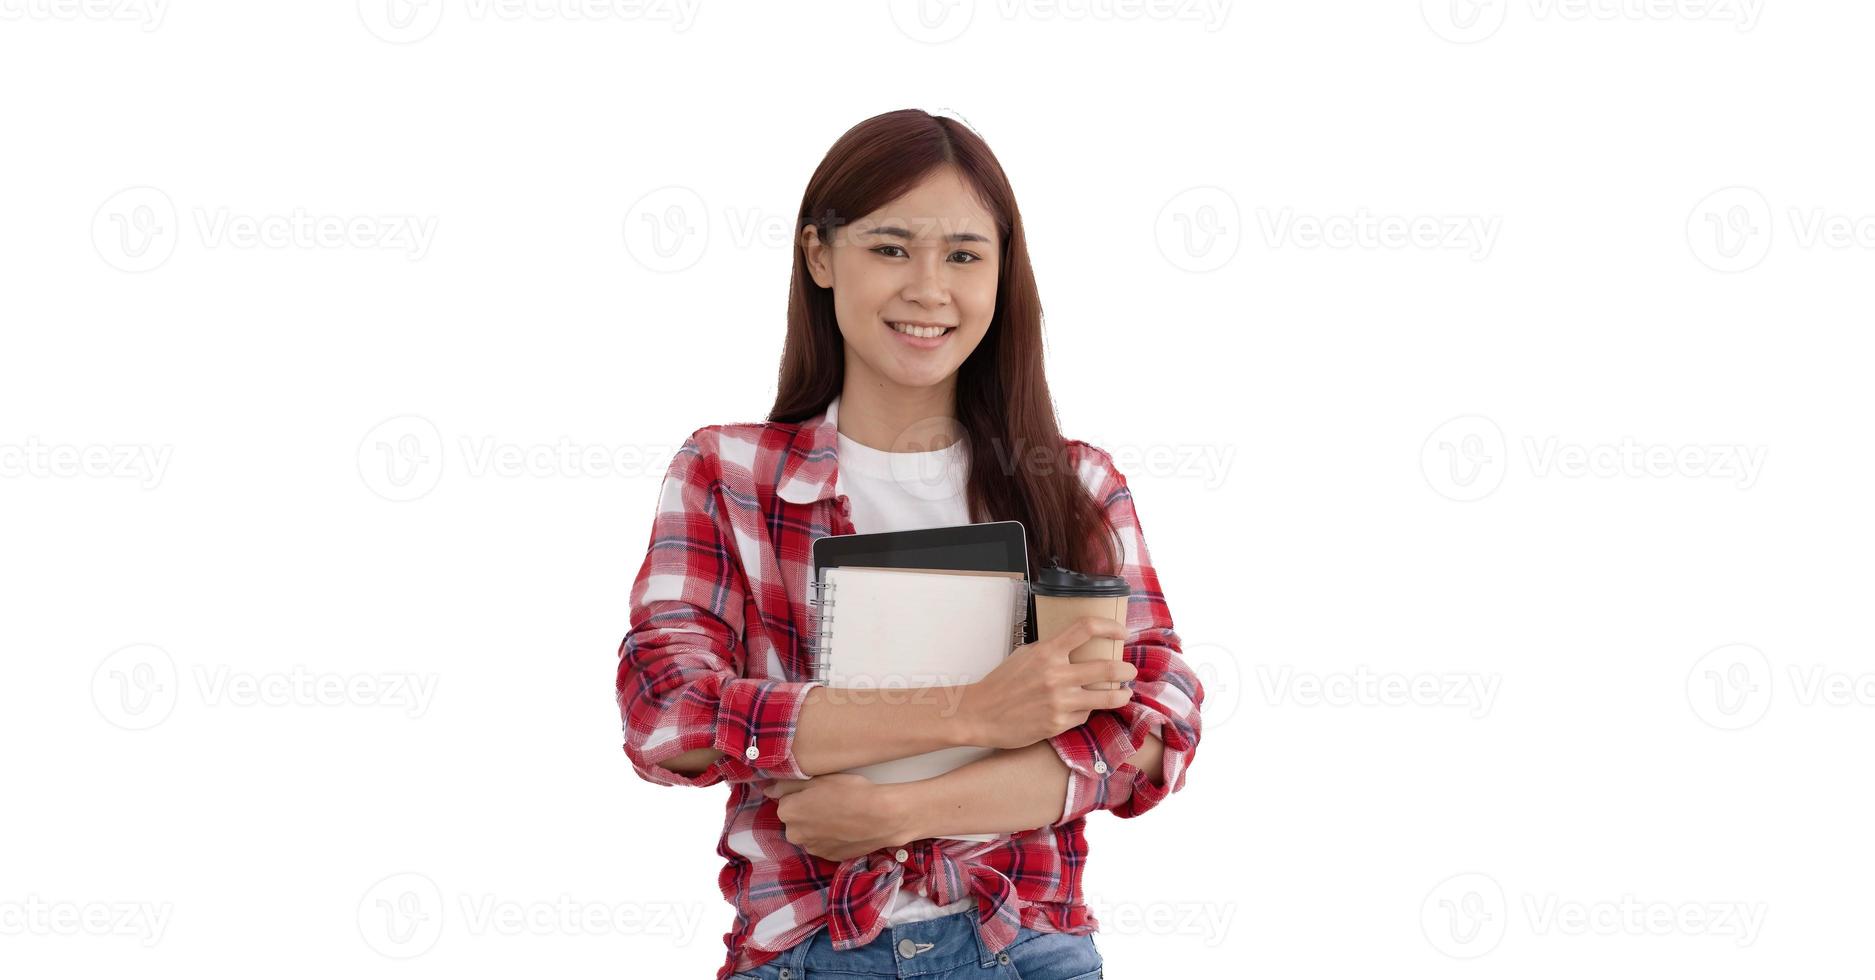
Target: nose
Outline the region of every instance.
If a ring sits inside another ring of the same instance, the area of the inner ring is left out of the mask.
[[[940,307],[948,304],[948,288],[943,267],[941,262],[918,264],[911,274],[912,278],[902,293],[904,300],[929,308]]]

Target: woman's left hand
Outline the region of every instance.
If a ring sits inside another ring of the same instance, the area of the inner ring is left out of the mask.
[[[864,777],[849,773],[826,773],[804,780],[778,780],[763,790],[765,796],[778,799],[777,816],[784,822],[786,839],[822,859],[842,861],[884,848],[900,846],[917,838],[908,807],[887,786],[875,784]]]

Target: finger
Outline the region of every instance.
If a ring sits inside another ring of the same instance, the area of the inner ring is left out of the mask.
[[[1058,650],[1070,651],[1096,637],[1125,641],[1127,634],[1126,626],[1110,618],[1095,616],[1083,616],[1075,619],[1054,638],[1059,644]]]
[[[1069,665],[1068,672],[1071,679],[1078,685],[1083,686],[1099,682],[1124,682],[1136,679],[1138,668],[1127,660],[1103,660],[1084,661],[1083,663]]]
[[[1092,617],[1081,617],[1072,621],[1060,631],[1043,642],[1044,647],[1051,647],[1055,655],[1064,659],[1072,651],[1093,636],[1088,620]]]
[[[1069,703],[1075,711],[1109,710],[1117,709],[1129,703],[1132,697],[1132,690],[1124,687],[1112,690],[1090,690],[1083,688],[1076,689]]]
[[[778,798],[802,790],[807,784],[808,780],[800,780],[784,779],[775,781],[763,789],[763,794],[770,799]]]

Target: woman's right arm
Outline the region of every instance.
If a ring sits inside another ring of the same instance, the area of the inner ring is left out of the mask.
[[[676,452],[662,481],[649,546],[630,593],[630,626],[619,648],[615,693],[622,721],[624,751],[639,776],[656,784],[695,786],[806,777],[794,759],[793,738],[803,705],[815,683],[743,677],[744,592],[730,505],[718,491],[717,432],[697,429]]]
[[[798,769],[809,775],[838,771],[968,743],[968,724],[957,708],[963,687],[925,688],[914,699],[909,691],[863,691],[818,685],[806,692],[794,731],[793,752]],[[702,772],[724,754],[712,747],[691,751],[666,763],[667,768],[686,773]]]

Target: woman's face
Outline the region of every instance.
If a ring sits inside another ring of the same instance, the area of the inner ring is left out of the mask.
[[[844,339],[847,371],[859,382],[916,388],[938,385],[949,380],[984,337],[995,312],[1000,247],[994,218],[979,204],[959,171],[945,166],[903,196],[838,229],[830,246],[820,242],[814,226],[802,231],[808,266],[817,285],[832,289],[838,325]],[[935,341],[897,333],[892,324],[907,322],[952,328]]]

